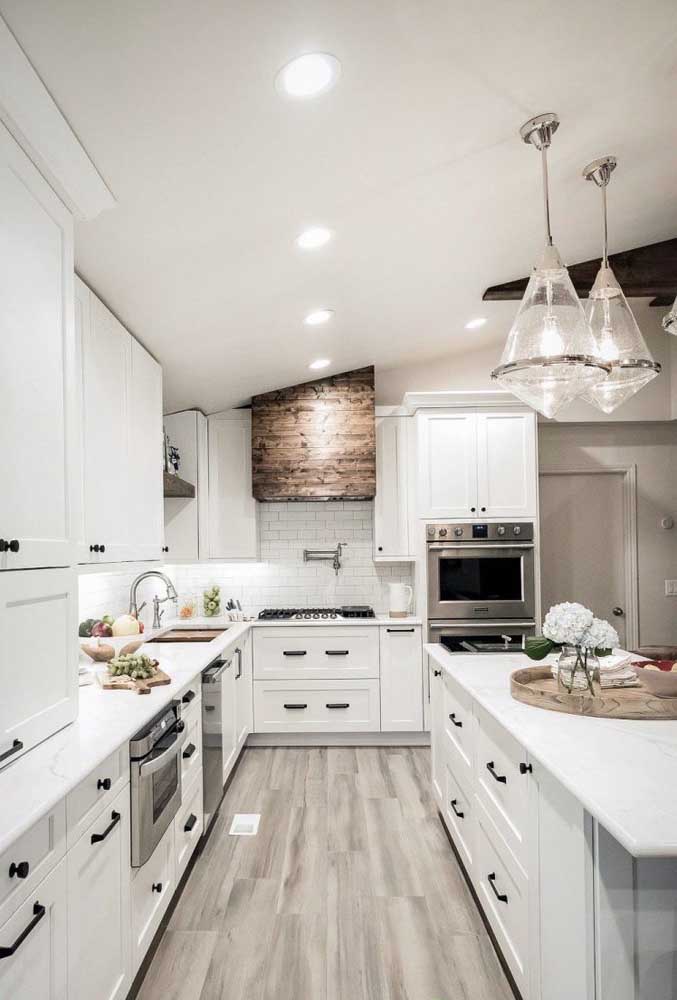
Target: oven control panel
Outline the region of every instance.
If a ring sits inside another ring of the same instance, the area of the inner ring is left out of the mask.
[[[427,524],[426,529],[426,537],[428,542],[447,542],[451,543],[462,542],[533,542],[534,536],[534,522],[518,522],[486,523],[470,522],[468,523],[445,523]]]

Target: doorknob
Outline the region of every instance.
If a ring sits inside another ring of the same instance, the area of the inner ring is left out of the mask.
[[[617,606],[612,609],[612,611],[613,615],[619,617],[623,616],[624,615],[624,611],[621,607]]]

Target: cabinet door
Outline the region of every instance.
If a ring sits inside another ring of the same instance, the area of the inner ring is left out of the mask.
[[[196,487],[196,499],[164,498],[164,540],[168,550],[167,558],[172,561],[199,561],[199,515],[203,489],[206,498],[207,475],[205,466],[200,467],[198,452],[198,421],[206,425],[206,418],[196,410],[164,415],[164,428],[172,445],[176,446],[181,457],[180,476]],[[199,470],[204,482],[199,481]]]
[[[418,446],[419,518],[451,518],[473,516],[477,509],[477,463],[476,414],[456,411],[440,411],[418,414]]]
[[[440,808],[444,809],[444,791],[445,787],[444,772],[445,762],[443,749],[444,733],[444,688],[442,671],[432,659],[428,658],[430,703],[431,747],[431,767],[433,792]]]
[[[19,755],[73,721],[77,713],[78,646],[76,641],[78,592],[76,574],[68,569],[22,571],[0,574],[0,633],[2,644],[0,661],[0,767],[15,760]]]
[[[135,975],[155,935],[175,891],[176,883],[174,829],[173,822],[168,828],[148,861],[141,868],[133,869],[131,883],[131,926],[133,939],[132,950],[132,970]]]
[[[376,493],[374,503],[374,559],[409,558],[407,454],[407,417],[378,417],[376,421]]]
[[[128,390],[132,338],[112,314],[95,296],[91,294],[89,326],[82,329],[83,440],[84,524],[82,562],[115,562],[130,558],[129,531],[129,502],[131,487],[129,472],[129,442],[130,406]],[[104,551],[91,551],[94,546],[104,546]]]
[[[67,899],[66,860],[63,859],[0,929],[0,948],[17,946],[14,954],[4,957],[0,963],[0,997],[13,1000],[67,1000]]]
[[[238,667],[238,655],[233,651],[229,664],[221,676],[221,708],[222,730],[223,760],[223,780],[226,781],[234,765],[237,755],[237,713],[236,690],[236,675]]]
[[[209,457],[209,556],[213,559],[240,558],[258,558],[257,504],[252,495],[251,438],[251,415],[249,411],[233,411],[208,417]]]
[[[6,130],[0,124],[0,245],[2,260],[0,273],[0,397],[3,406],[0,424],[0,451],[4,473],[0,493],[0,537],[18,548],[0,555],[0,569],[69,565],[71,561],[72,505],[75,484],[75,464],[71,450],[71,436],[75,431],[74,388],[70,379],[74,373],[72,217]]]
[[[131,984],[130,867],[130,798],[128,784],[81,837],[68,854],[68,942],[69,1000],[124,1000]]]
[[[251,631],[245,636],[236,658],[235,690],[236,700],[236,741],[238,752],[242,747],[252,729],[253,699],[252,674],[252,648]]]
[[[160,559],[163,534],[163,469],[162,446],[162,368],[138,342],[132,338],[129,390],[129,479],[128,494],[129,500],[128,535],[131,546],[130,558],[137,560]]]
[[[381,725],[382,731],[421,731],[423,726],[422,685],[422,651],[420,626],[404,626],[380,627]]]
[[[515,518],[536,516],[536,492],[537,476],[536,453],[536,418],[534,413],[507,413],[482,413],[477,415],[478,439],[478,486],[479,512],[489,517]]]

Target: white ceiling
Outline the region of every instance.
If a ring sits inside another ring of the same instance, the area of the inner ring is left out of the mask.
[[[677,236],[677,5],[674,1],[562,0],[367,0],[198,0],[0,0],[0,10],[118,200],[115,209],[77,228],[77,267],[82,276],[164,365],[166,407],[200,406],[208,412],[245,400],[253,393],[311,378],[307,365],[316,356],[332,358],[330,372],[373,363],[381,370],[486,348],[504,337],[508,322],[505,305],[480,302],[484,287],[527,274],[542,240],[538,156],[518,140],[518,128],[528,116],[554,109],[563,121],[552,150],[553,228],[561,253],[568,262],[594,257],[599,247],[599,194],[579,177],[582,166],[597,155],[614,152],[620,160],[609,198],[611,251]],[[336,89],[312,101],[284,100],[275,91],[274,78],[281,65],[305,51],[330,51],[342,61],[342,76]],[[333,243],[314,253],[300,252],[292,241],[310,223],[325,223],[337,232]],[[326,327],[305,328],[302,316],[320,305],[336,310],[334,321]],[[491,317],[484,329],[467,333],[462,325],[478,313]]]

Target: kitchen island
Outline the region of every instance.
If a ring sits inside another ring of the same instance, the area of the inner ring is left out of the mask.
[[[533,663],[521,654],[452,655],[439,644],[426,645],[430,676],[433,791],[449,834],[514,981],[525,1000],[672,1000],[677,994],[677,799],[671,792],[677,767],[677,723],[578,718],[518,703],[510,694],[510,673]]]

